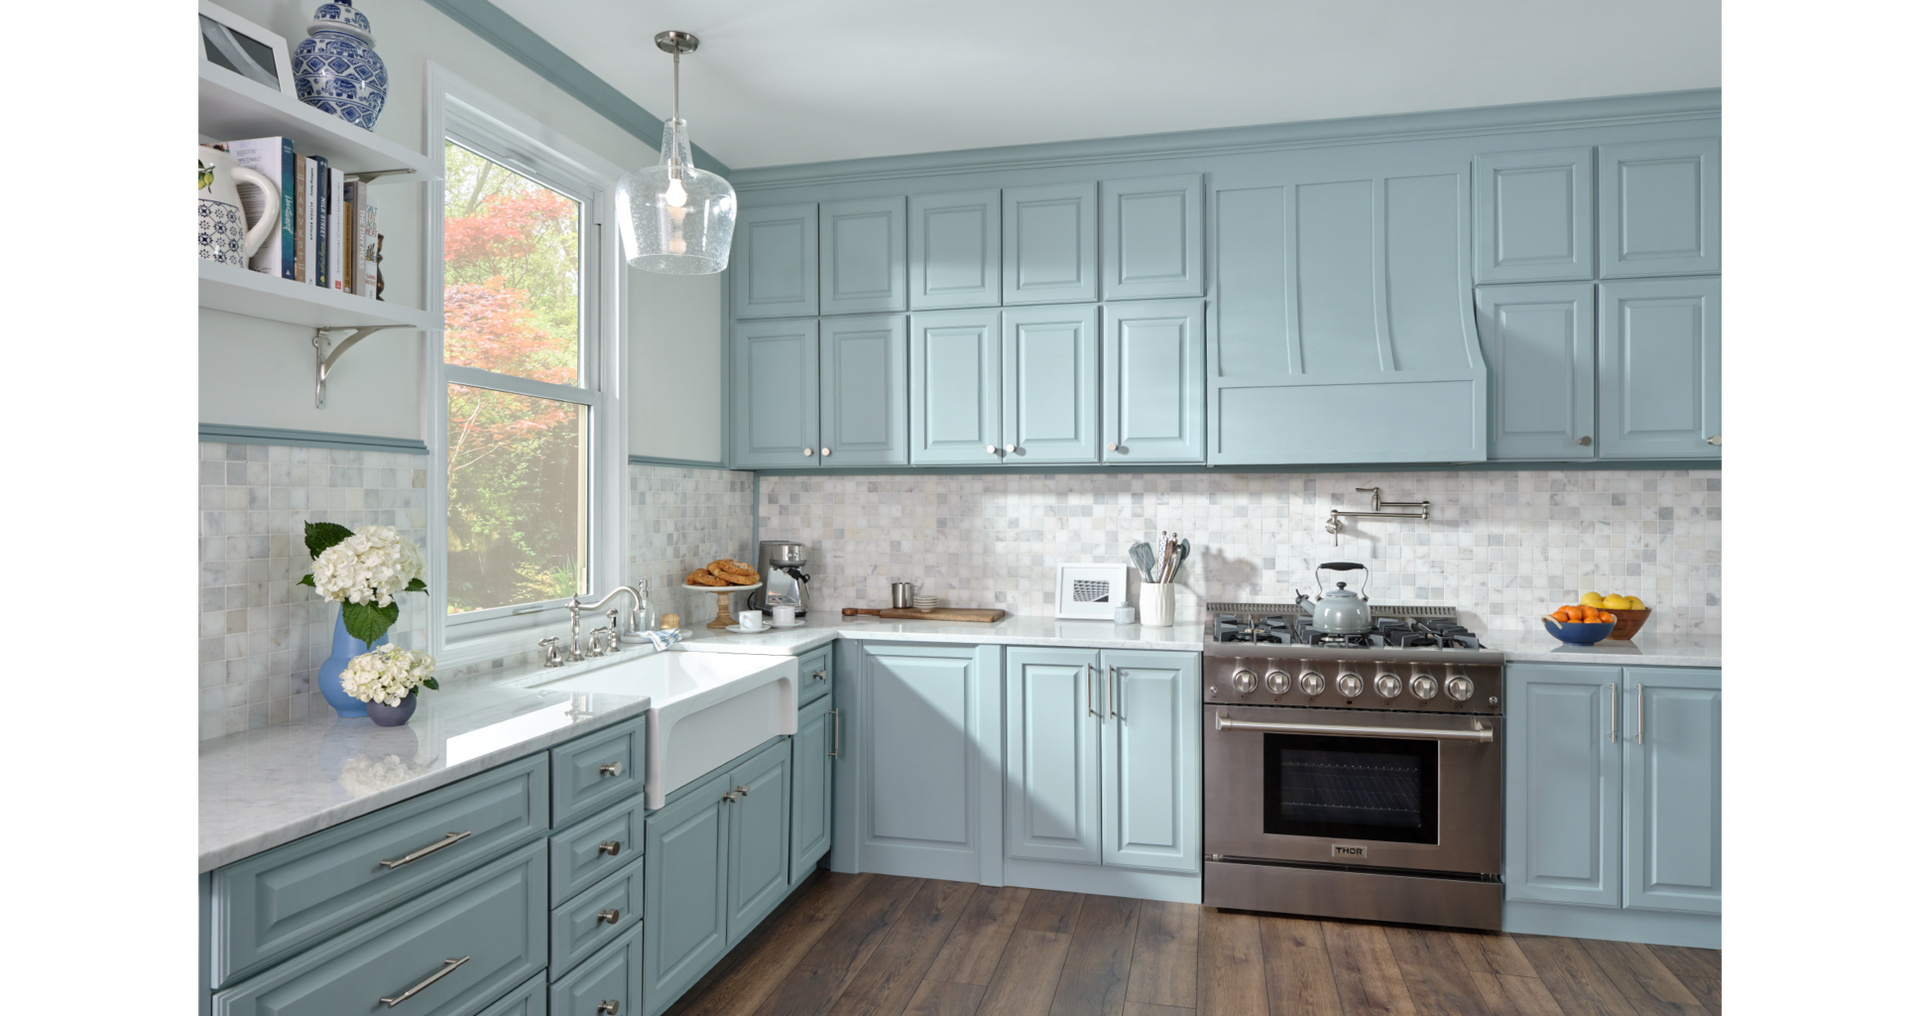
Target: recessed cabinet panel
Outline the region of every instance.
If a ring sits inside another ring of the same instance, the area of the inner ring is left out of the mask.
[[[1288,340],[1287,233],[1287,187],[1272,186],[1218,190],[1213,193],[1213,217],[1215,296],[1210,306],[1213,322],[1211,371],[1218,377],[1254,377],[1299,373],[1296,349]]]
[[[1600,147],[1600,274],[1602,278],[1720,272],[1720,157],[1717,137]]]
[[[1470,284],[1467,174],[1464,170],[1385,177],[1382,183],[1384,237],[1382,286],[1388,351],[1381,364],[1401,372],[1429,372],[1478,368],[1479,364],[1472,345],[1472,310],[1467,301]]]
[[[818,266],[817,205],[809,204],[742,209],[738,212],[731,257],[734,316],[740,318],[814,315],[820,312]]]
[[[1712,914],[1721,913],[1721,674],[1719,670],[1672,668],[1625,668],[1622,681],[1623,713],[1631,717],[1632,740],[1623,737],[1628,808],[1625,815],[1625,903],[1628,907]]]
[[[1381,375],[1351,375],[1353,382],[1313,379],[1214,383],[1209,462],[1215,465],[1289,463],[1432,462],[1480,461],[1485,459],[1484,375],[1461,371],[1456,379],[1406,381],[1376,380]]]
[[[1488,365],[1492,399],[1490,459],[1585,459],[1594,457],[1595,326],[1594,287],[1591,283],[1545,283],[1526,285],[1480,287],[1476,292],[1480,341]]]
[[[1475,209],[1475,279],[1483,283],[1592,279],[1594,270],[1592,167],[1594,156],[1592,147],[1477,155],[1474,165]]]
[[[819,465],[820,380],[819,319],[792,320],[735,322],[733,337],[733,452],[731,464],[737,468],[795,468]]]
[[[1299,185],[1295,190],[1296,243],[1292,263],[1296,274],[1297,326],[1304,373],[1319,374],[1384,370],[1375,296],[1375,250],[1374,183],[1371,179]]]
[[[1102,361],[1104,374],[1102,456],[1107,464],[1203,461],[1205,454],[1204,306],[1198,299],[1109,305],[1104,311]]]
[[[1096,184],[1084,183],[1008,189],[1002,195],[1004,257],[1002,299],[1005,305],[1094,301],[1098,298]]]
[[[731,771],[727,783],[737,799],[724,806],[729,809],[728,912],[728,947],[737,944],[785,895],[790,857],[791,787],[791,741],[781,740]]]
[[[1618,669],[1589,666],[1526,664],[1507,667],[1509,730],[1520,730],[1519,740],[1508,745],[1506,757],[1506,898],[1616,908],[1621,905],[1620,868],[1622,796]]]
[[[1100,798],[1100,747],[1104,684],[1096,681],[1100,653],[1090,650],[1015,647],[1007,650],[1006,663],[1008,823],[1006,829],[1006,857],[1097,864],[1101,861]]]
[[[1099,461],[1100,400],[1099,346],[1096,308],[1088,304],[1012,310],[1003,312],[1003,392],[1007,463],[1095,463]]]
[[[819,443],[814,459],[820,466],[905,465],[908,460],[907,394],[907,317],[903,315],[821,318]]]
[[[1200,830],[1199,659],[1193,654],[1104,650],[1099,661],[1106,677],[1106,725],[1102,745],[1103,820],[1102,859],[1104,864],[1180,872],[1199,872]]]
[[[1199,174],[1111,181],[1101,183],[1102,205],[1101,237],[1102,295],[1106,300],[1202,296],[1204,289],[1201,194],[1202,180]]]
[[[816,862],[830,850],[832,835],[834,766],[839,719],[830,693],[801,708],[793,741],[793,818],[790,841],[789,885],[811,874]],[[807,668],[803,665],[802,678],[807,679]]]
[[[905,311],[907,307],[907,258],[906,199],[902,197],[824,203],[820,207],[821,245],[821,280],[820,313],[831,314]]]
[[[1720,280],[1716,277],[1602,283],[1599,288],[1601,312],[1598,366],[1598,429],[1601,455],[1612,458],[1718,458],[1720,454]]]
[[[643,940],[646,1012],[658,1013],[728,949],[727,909],[728,807],[721,795],[731,790],[725,773],[712,778],[646,818],[646,844]]]
[[[1000,312],[993,310],[943,311],[912,315],[909,361],[911,384],[909,403],[911,461],[915,464],[997,465],[1001,462],[1002,408]]]
[[[915,310],[999,305],[1001,301],[1001,193],[997,189],[909,197],[908,261],[911,308]]]

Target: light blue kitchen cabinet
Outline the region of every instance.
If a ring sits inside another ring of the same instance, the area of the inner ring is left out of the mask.
[[[684,796],[647,816],[645,880],[642,931],[645,1012],[650,1016],[661,1012],[728,949],[728,808],[733,806],[721,796],[731,792],[730,773],[719,773],[705,780]]]
[[[1103,695],[1095,689],[1095,672],[1099,667],[1099,651],[1011,646],[1006,652],[1006,806],[1005,849],[1007,858],[1099,864],[1102,858],[1101,799],[1101,730],[1104,722]]]
[[[949,308],[998,306],[1001,302],[1001,194],[998,188],[908,197],[908,261],[910,309],[917,311]]]
[[[1097,229],[1098,219],[1097,185],[1091,181],[1004,189],[1002,193],[1003,235],[1003,305],[1091,302],[1099,298]]]
[[[1627,667],[1622,672],[1623,705],[1631,705],[1633,739],[1623,739],[1626,798],[1625,827],[1625,907],[1711,914],[1721,913],[1721,672],[1713,669]]]
[[[729,388],[733,414],[731,466],[742,469],[811,467],[817,463],[820,443],[820,321],[811,318],[735,322],[732,339],[732,383]]]
[[[629,866],[588,889],[569,901],[554,908],[549,921],[548,970],[553,979],[563,976],[588,957],[640,924],[643,886],[642,867]]]
[[[801,465],[835,466],[900,466],[908,463],[908,338],[906,314],[821,318],[820,331],[818,455],[801,457]]]
[[[834,763],[838,753],[839,717],[830,691],[801,707],[793,742],[793,796],[788,883],[796,883],[811,874],[820,858],[826,855],[832,844]],[[802,683],[809,681],[807,667],[802,666]],[[830,676],[830,660],[826,667]]]
[[[1481,284],[1593,279],[1595,272],[1594,206],[1592,183],[1594,150],[1590,146],[1477,155],[1474,160],[1475,280]]]
[[[1100,354],[1097,308],[1092,304],[1069,304],[1005,310],[1001,316],[1003,341],[1002,376],[1005,450],[1002,461],[1014,464],[1096,464],[1100,459]]]
[[[728,806],[727,946],[735,946],[786,894],[790,859],[791,785],[791,741],[783,739],[732,769],[727,780],[735,797]]]
[[[904,196],[824,202],[819,207],[820,241],[820,313],[824,315],[907,311],[908,307],[907,270],[907,210]]]
[[[1597,435],[1602,458],[1720,458],[1721,449],[1721,289],[1719,277],[1607,282],[1599,286],[1600,319],[1598,360]]]
[[[478,1016],[547,1016],[548,985],[546,976],[544,972],[534,976],[482,1011]]]
[[[1202,462],[1206,460],[1206,381],[1203,301],[1195,299],[1114,304],[1104,307],[1102,337],[1102,461],[1109,464]]]
[[[1718,137],[1601,146],[1599,150],[1600,278],[1607,279],[1640,276],[1713,273],[1720,272],[1720,145]]]
[[[645,784],[646,726],[645,717],[636,717],[607,729],[577,738],[551,750],[549,767],[552,780],[552,828],[558,829],[615,801],[638,794]]]
[[[1105,300],[1201,297],[1205,291],[1202,197],[1202,175],[1200,174],[1103,181],[1101,185],[1101,296]]]
[[[636,793],[598,813],[580,820],[550,837],[550,899],[556,905],[565,902],[615,871],[638,861],[643,852],[643,799]]]
[[[989,309],[939,311],[911,314],[909,364],[910,461],[916,465],[998,465],[1002,460],[1002,353],[1000,311]]]
[[[1619,693],[1618,668],[1530,663],[1509,665],[1505,672],[1507,699],[1505,898],[1615,908],[1621,907],[1622,792]]]
[[[1489,372],[1491,459],[1544,460],[1590,459],[1595,455],[1596,313],[1594,284],[1584,282],[1481,286],[1475,292],[1479,335]]]
[[[1107,865],[1188,873],[1200,871],[1200,656],[1192,653],[1102,650],[1099,662],[1107,677],[1107,713],[1102,731],[1102,862]]]
[[[818,205],[808,203],[781,206],[743,207],[737,212],[730,266],[733,315],[736,319],[778,317],[800,317],[820,314],[818,247]]]
[[[636,1012],[643,1000],[641,930],[636,926],[566,975],[556,980],[549,989],[549,1013],[553,1016],[607,1016]]]

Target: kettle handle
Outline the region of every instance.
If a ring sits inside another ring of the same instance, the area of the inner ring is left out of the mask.
[[[1363,564],[1355,562],[1326,562],[1316,566],[1316,582],[1318,582],[1318,570],[1328,570],[1341,571],[1360,570],[1366,573],[1363,579],[1360,594],[1362,601],[1366,600],[1365,591],[1367,583],[1370,579],[1370,569]]]
[[[230,176],[237,189],[240,185],[250,185],[260,188],[264,192],[266,213],[256,222],[249,224],[243,243],[243,250],[247,258],[251,258],[259,249],[269,234],[278,223],[281,204],[281,194],[271,180],[264,175],[248,167],[236,165],[230,169]],[[348,249],[352,249],[352,243],[348,243]]]

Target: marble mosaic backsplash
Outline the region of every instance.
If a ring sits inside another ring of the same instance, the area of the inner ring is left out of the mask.
[[[1481,631],[1530,626],[1538,615],[1589,590],[1639,595],[1654,609],[1648,625],[1660,632],[1719,634],[1721,619],[1721,476],[1719,471],[1487,471],[1324,474],[1236,473],[762,477],[759,507],[761,539],[794,539],[808,544],[814,601],[824,608],[887,606],[892,581],[910,581],[954,607],[999,607],[1015,614],[1052,615],[1058,563],[1126,563],[1128,545],[1167,530],[1192,541],[1192,554],[1177,581],[1176,613],[1197,620],[1206,600],[1292,601],[1294,589],[1313,592],[1315,563],[1358,560],[1372,571],[1368,597],[1377,603],[1454,605]],[[1432,501],[1431,521],[1347,520],[1337,546],[1325,527],[1330,509],[1369,510],[1370,495],[1355,488],[1378,486],[1386,501]]]
[[[753,474],[749,472],[642,464],[629,465],[628,550],[629,579],[645,579],[651,604],[658,612],[680,612],[683,628],[706,623],[717,614],[717,596],[689,592],[681,588],[687,573],[723,556],[752,563],[752,532]],[[736,594],[733,609],[740,609],[744,598]]]

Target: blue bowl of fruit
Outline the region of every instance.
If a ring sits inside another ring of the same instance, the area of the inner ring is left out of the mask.
[[[1550,615],[1542,617],[1544,628],[1549,634],[1563,642],[1573,645],[1592,646],[1605,639],[1613,632],[1617,619],[1613,614],[1607,611],[1585,606],[1563,606]]]

